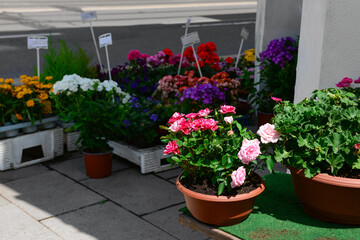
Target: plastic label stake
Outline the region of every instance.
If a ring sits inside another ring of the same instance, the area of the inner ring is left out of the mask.
[[[235,67],[237,67],[239,62],[240,56],[242,49],[244,41],[244,39],[247,40],[249,35],[249,32],[244,26],[241,31],[240,36],[242,37],[238,53],[236,62]]]
[[[201,77],[202,77],[202,74],[197,57],[196,51],[193,44],[201,42],[199,37],[198,32],[193,32],[181,37],[181,40],[183,45],[183,49],[184,49],[189,46],[191,46],[193,51],[194,57],[196,61],[199,72]]]
[[[112,37],[111,33],[105,33],[107,34],[100,35],[99,38],[99,42],[100,48],[105,47],[106,56],[107,62],[108,71],[109,75],[109,80],[112,80],[110,67],[110,63],[108,54],[108,50],[107,46],[110,45],[112,45]]]
[[[185,49],[184,48],[184,44],[182,47],[181,56],[178,69],[178,73],[177,75],[181,74],[180,73],[182,63],[183,59],[183,53]],[[186,36],[188,32],[188,29],[190,25],[191,21],[191,17],[190,16],[187,20],[185,29],[185,33],[184,36]]]
[[[91,32],[95,48],[98,60],[100,65],[101,71],[103,71],[102,64],[99,52],[96,41],[92,24],[92,21],[97,20],[97,15],[96,11],[92,11],[88,12],[82,12],[81,14],[81,18],[83,22],[89,22]]]
[[[36,49],[37,53],[37,74],[40,79],[40,61],[39,50],[42,49],[48,49],[48,37],[44,36],[28,36],[27,41],[28,49]]]

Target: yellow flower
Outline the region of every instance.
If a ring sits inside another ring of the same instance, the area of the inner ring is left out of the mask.
[[[39,99],[44,100],[48,99],[49,96],[47,96],[49,95],[44,92],[42,92],[36,97]]]
[[[34,100],[28,100],[26,103],[27,107],[33,107],[35,104]]]
[[[32,80],[35,81],[39,81],[40,80],[38,76],[33,76]]]
[[[0,78],[0,83],[3,83],[4,82],[4,78]]]
[[[9,84],[13,84],[14,82],[14,80],[10,78],[9,78],[5,80],[5,83]]]
[[[29,76],[25,75],[21,75],[20,78],[27,78]]]
[[[44,79],[47,80],[52,80],[54,78],[52,76],[48,76]]]
[[[23,116],[22,118],[21,114],[17,114],[15,115],[18,120],[23,120]]]

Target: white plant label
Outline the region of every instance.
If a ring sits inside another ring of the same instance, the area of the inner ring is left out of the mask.
[[[96,11],[92,11],[88,12],[82,12],[81,14],[81,18],[83,22],[86,21],[98,20],[97,19],[97,15]]]
[[[107,34],[100,35],[99,38],[99,42],[100,48],[108,45],[112,45],[112,37],[111,33],[105,33]]]
[[[48,37],[44,36],[29,36],[27,39],[28,49],[48,49]]]
[[[243,39],[247,40],[249,35],[249,31],[244,27],[243,27],[240,34],[242,38],[245,38]]]
[[[184,47],[187,46],[192,45],[196,43],[199,43],[200,41],[199,35],[198,32],[193,32],[191,33],[190,33],[186,35],[181,37],[181,40]]]

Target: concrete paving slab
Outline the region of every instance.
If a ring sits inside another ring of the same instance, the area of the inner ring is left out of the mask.
[[[15,206],[11,204],[7,204],[6,206],[0,206],[1,217],[0,218],[0,240],[9,240],[32,239],[36,239],[57,240],[62,239],[46,227]]]
[[[173,178],[167,180],[171,182],[174,184],[176,184],[177,177]]]
[[[72,159],[64,161],[59,161],[51,163],[48,166],[62,173],[71,178],[79,181],[80,180],[88,179],[89,177],[86,176],[85,164],[83,159],[81,156],[80,158]],[[121,170],[126,169],[133,166],[127,161],[116,156],[113,156],[112,165],[112,170],[113,172]]]
[[[35,165],[27,167],[14,170],[9,170],[4,172],[0,172],[0,183],[5,182],[21,179],[29,177],[36,175],[42,174],[47,172],[48,170],[45,166],[38,164],[36,165]]]
[[[4,198],[0,196],[0,207],[11,204],[11,203]]]
[[[180,168],[173,168],[175,169],[171,169],[166,171],[163,171],[158,173],[154,173],[157,175],[165,179],[168,179],[173,178],[178,176],[182,173],[182,169]]]
[[[169,240],[176,239],[168,234],[140,218],[111,202],[107,202],[103,204],[99,204],[88,207],[53,218],[46,219],[41,222],[43,224],[63,238],[66,239],[75,239],[79,240],[84,239],[88,240],[93,239],[119,240],[126,239],[144,239]]]
[[[143,218],[155,225],[161,228],[172,235],[181,240],[195,239],[200,240],[204,240],[209,238],[202,234],[184,226],[178,223],[179,209],[185,206],[185,204],[181,204],[176,206],[175,206],[143,216]]]
[[[184,202],[183,195],[178,191],[174,185],[151,174],[143,175],[136,169],[133,168],[112,174],[110,177],[96,180],[92,179],[82,181],[83,184],[116,202],[125,208],[139,215],[144,214],[176,204]]]
[[[2,196],[38,220],[63,213],[96,203],[105,199],[104,198],[81,185],[76,183],[73,181],[54,171],[51,171],[47,173],[15,181],[0,184],[0,192]]]

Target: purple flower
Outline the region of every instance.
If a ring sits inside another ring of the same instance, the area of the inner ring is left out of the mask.
[[[218,89],[217,87],[210,84],[206,84],[202,85],[198,85],[194,87],[188,88],[183,91],[183,94],[179,101],[183,101],[186,99],[190,99],[195,101],[199,101],[200,100],[205,104],[210,104],[217,100],[221,100],[223,102],[225,99],[225,94]]]
[[[124,119],[122,123],[125,125],[125,127],[130,126],[130,121],[126,119],[125,120]]]
[[[288,62],[292,60],[297,53],[298,49],[296,45],[296,41],[290,37],[285,37],[287,38],[276,39],[272,40],[269,44],[266,50],[261,53],[260,54],[260,61],[268,60],[279,66],[283,68],[286,64]]]
[[[153,120],[155,123],[157,121],[158,117],[156,114],[152,114],[150,117],[150,120]]]

